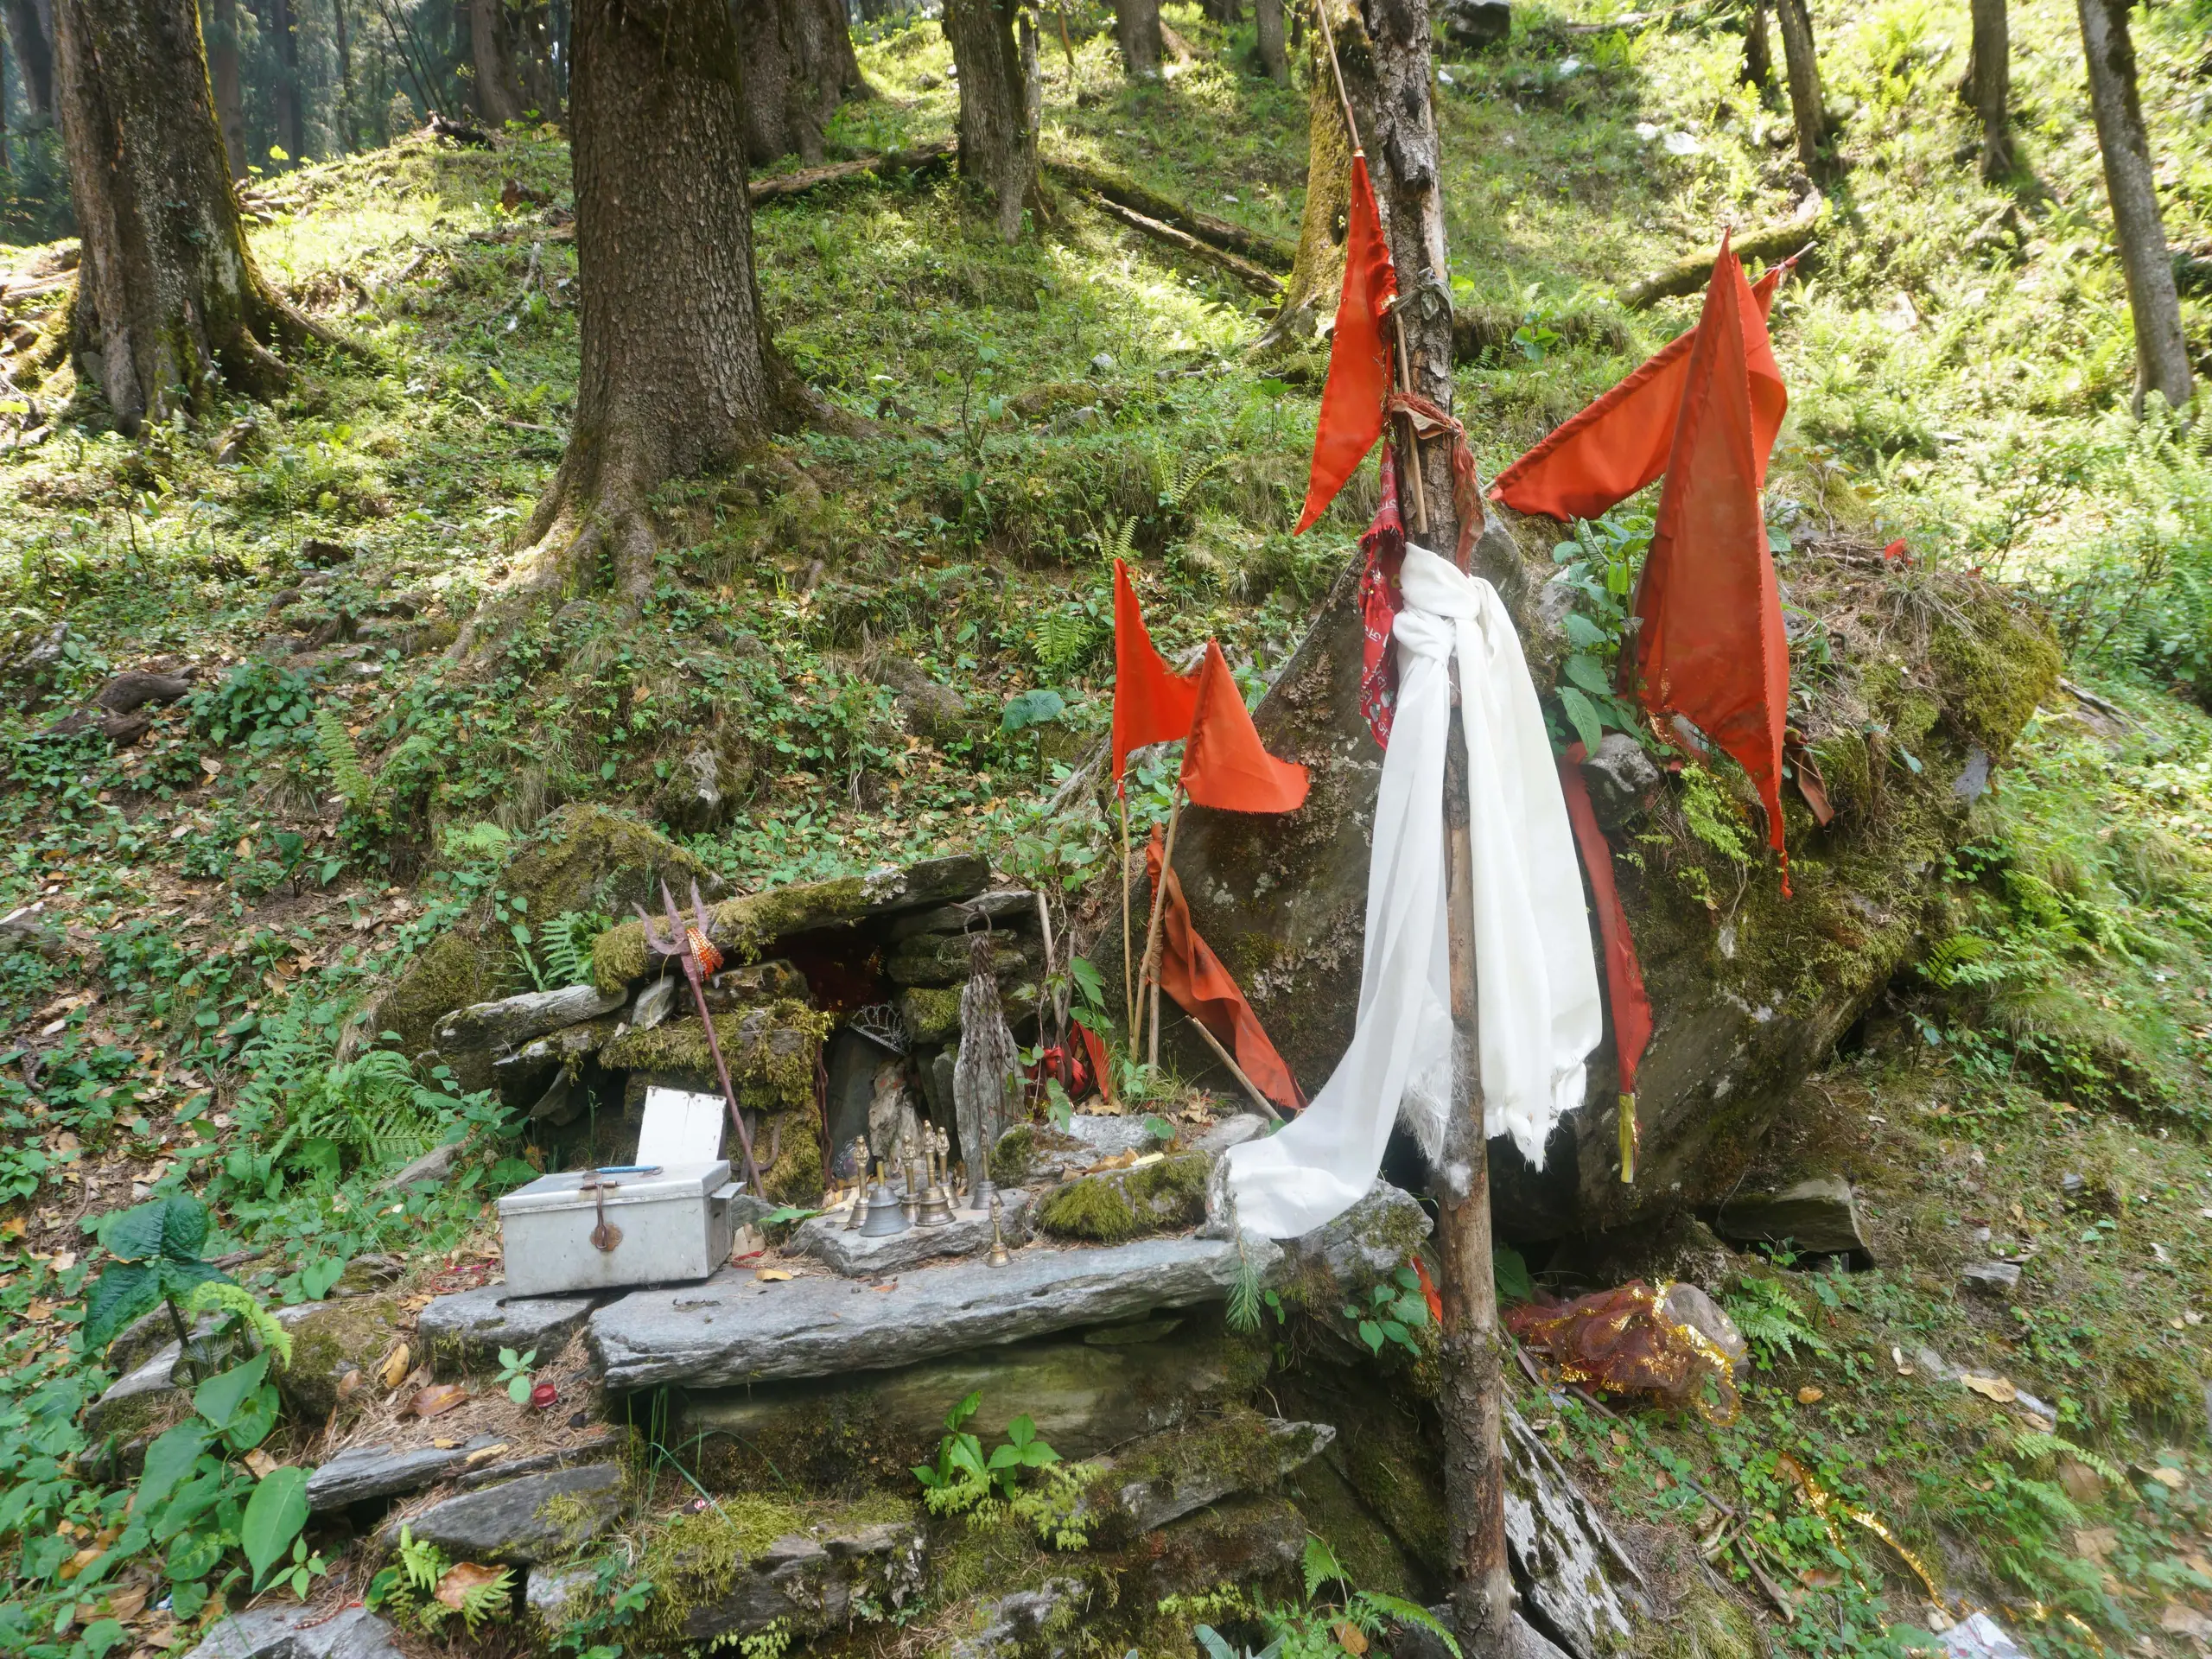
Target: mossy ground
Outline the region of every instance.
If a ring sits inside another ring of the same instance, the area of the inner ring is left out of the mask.
[[[1109,1172],[1077,1177],[1046,1194],[1039,1202],[1035,1217],[1039,1230],[1058,1237],[1111,1243],[1155,1232],[1182,1230],[1204,1217],[1205,1182],[1213,1160],[1203,1153],[1170,1155],[1152,1165],[1124,1172]]]
[[[566,148],[547,133],[456,152],[421,142],[310,169],[254,237],[264,266],[302,302],[369,342],[366,361],[310,363],[279,404],[129,441],[64,410],[51,436],[0,458],[9,655],[55,622],[73,653],[0,718],[0,909],[42,899],[73,931],[54,954],[0,957],[1,1478],[34,1492],[24,1535],[112,1520],[122,1494],[76,1478],[68,1423],[105,1376],[77,1348],[73,1308],[100,1258],[86,1230],[137,1187],[192,1186],[216,1205],[211,1253],[269,1247],[239,1271],[260,1289],[305,1295],[302,1270],[372,1249],[407,1255],[420,1282],[448,1287],[486,1200],[526,1172],[494,1143],[451,1183],[401,1196],[287,1141],[301,1080],[472,999],[526,988],[515,929],[581,888],[502,886],[517,840],[569,803],[681,824],[683,855],[742,890],[957,847],[1031,880],[1076,886],[1103,867],[1104,820],[1033,814],[1063,757],[1103,732],[1109,658],[1103,550],[1125,527],[1156,635],[1172,656],[1217,633],[1249,683],[1286,658],[1367,505],[1357,488],[1294,539],[1319,355],[1249,363],[1252,301],[1062,194],[1059,217],[1018,247],[947,181],[851,185],[761,213],[760,277],[784,352],[876,436],[800,435],[661,500],[666,547],[649,613],[633,628],[586,601],[533,620],[490,662],[464,671],[441,653],[500,575],[558,457],[575,378],[574,246],[530,205],[498,206],[504,181],[566,202]],[[1919,1618],[1919,1591],[1885,1545],[1829,1534],[1776,1463],[1791,1451],[1827,1490],[1885,1516],[1951,1591],[2005,1609],[2044,1653],[2091,1651],[2069,1611],[2103,1641],[2178,1653],[2169,1608],[2212,1607],[2202,1559],[2212,730],[2156,688],[2191,674],[2185,629],[2151,629],[2128,584],[2187,550],[2190,467],[2115,416],[2132,370],[2117,268],[2063,0],[2012,6],[2025,173],[1981,184],[1958,150],[1965,11],[1923,0],[1815,7],[1847,165],[1819,218],[1814,280],[1787,288],[1776,313],[1795,408],[1771,475],[1777,535],[1874,548],[1902,533],[1919,565],[1890,578],[1856,684],[1805,676],[1809,730],[1853,833],[1878,829],[1861,892],[1942,875],[1936,905],[1911,919],[1866,916],[1808,877],[1786,928],[1798,973],[1861,971],[1870,950],[1923,963],[1893,980],[1851,1052],[1789,1121],[1828,1137],[1796,1154],[1843,1166],[1869,1189],[1882,1266],[1783,1281],[1832,1351],[1769,1355],[1736,1427],[1632,1414],[1623,1425],[1532,1395],[1522,1402],[1626,1516],[1694,1538],[1705,1520],[1686,1478],[1748,1516],[1785,1593],[1804,1605],[1763,1622],[1786,1650],[1876,1652],[1879,1618]],[[1523,5],[1509,47],[1439,79],[1457,298],[1486,343],[1459,378],[1486,475],[1694,315],[1694,301],[1630,310],[1624,283],[1708,245],[1796,211],[1786,124],[1738,85],[1740,36],[1707,10],[1671,9],[1632,29],[1593,3]],[[1077,15],[1078,62],[1045,61],[1047,141],[1287,238],[1303,199],[1306,97],[1245,73],[1249,34],[1170,8],[1198,55],[1173,78],[1121,87],[1098,15]],[[2135,15],[2171,236],[2178,247],[2212,234],[2199,22],[2182,5]],[[948,54],[929,26],[887,29],[862,52],[883,96],[841,112],[832,141],[859,149],[950,131]],[[2056,603],[2069,676],[2120,707],[2118,720],[2048,687],[2044,652],[1993,658],[1945,597],[1975,565]],[[172,658],[200,668],[200,696],[119,751],[49,727],[119,668]],[[2068,1465],[2091,1466],[1957,1386],[1898,1376],[1891,1351],[1921,1342],[2002,1373],[2059,1407],[2058,1433],[2123,1472],[2089,1491]],[[2041,709],[1960,852],[1909,779]],[[885,648],[962,692],[976,718],[912,739],[864,653]],[[1348,1465],[1368,1514],[1431,1534],[1430,1515],[1383,1474],[1411,1466],[1401,1426]],[[1965,1300],[1952,1274],[1969,1250],[2037,1245],[2009,1306]],[[1656,863],[1695,921],[1700,868],[1717,896],[1738,876],[1710,842],[1678,835]],[[1070,708],[1049,741],[1000,729],[995,710],[1049,685]],[[335,715],[373,788],[338,800],[315,712]],[[403,964],[431,963],[423,996],[354,1027]],[[57,1617],[81,1592],[60,1579],[17,1578],[8,1599]],[[692,817],[693,756],[728,785],[721,816]],[[1140,768],[1138,831],[1163,813],[1170,776]],[[1795,545],[1781,558],[1792,607],[1821,563]],[[238,459],[213,459],[233,417],[257,427]],[[2111,1548],[2082,1554],[2076,1532],[2113,1529]]]

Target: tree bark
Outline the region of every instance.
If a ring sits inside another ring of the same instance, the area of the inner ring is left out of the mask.
[[[1793,116],[1799,160],[1808,178],[1819,180],[1827,175],[1832,165],[1827,151],[1833,137],[1826,109],[1812,23],[1807,0],[1774,0],[1784,53],[1786,79]]]
[[[1014,0],[945,0],[942,25],[953,50],[959,80],[958,168],[963,179],[994,194],[1000,233],[1009,245],[1019,239],[1024,210],[1036,190],[1036,146],[1024,112],[1024,76],[1014,32]]]
[[[24,130],[51,125],[54,118],[54,57],[49,15],[35,0],[6,0],[5,19],[8,35],[24,92],[24,107],[20,125]]]
[[[580,379],[568,449],[507,582],[473,617],[454,650],[470,655],[547,596],[591,589],[604,559],[619,606],[632,609],[650,594],[657,545],[647,498],[662,483],[724,464],[805,411],[808,395],[778,359],[768,339],[755,280],[736,35],[728,0],[575,0],[570,87],[579,288]]]
[[[1317,29],[1308,34],[1306,60],[1309,95],[1309,148],[1308,178],[1295,257],[1277,312],[1256,348],[1264,353],[1288,340],[1313,340],[1323,321],[1334,316],[1343,278],[1351,150],[1325,47]]]
[[[1753,0],[1746,27],[1745,56],[1740,81],[1764,94],[1771,90],[1774,84],[1771,43],[1769,25],[1770,0]]]
[[[809,165],[819,164],[823,156],[823,130],[842,98],[866,94],[841,0],[736,0],[740,37],[744,46],[745,116],[747,159],[760,166],[795,152]]]
[[[1122,55],[1127,77],[1132,79],[1157,79],[1160,76],[1164,48],[1160,25],[1159,0],[1114,0],[1116,41]]]
[[[337,72],[334,115],[340,154],[351,155],[359,144],[358,126],[354,105],[350,39],[344,0],[331,0]]]
[[[2177,409],[2188,402],[2193,392],[2193,378],[2138,91],[2135,60],[2126,18],[2126,0],[2077,0],[2093,111],[2125,276],[2138,353],[2136,406],[2139,413],[2145,391],[2157,390]]]
[[[79,289],[73,310],[71,351],[86,378],[102,388],[119,429],[134,435],[147,416],[162,419],[180,406],[204,412],[219,380],[251,395],[267,395],[289,377],[264,342],[302,343],[319,333],[279,302],[262,281],[246,245],[213,104],[194,0],[56,0],[56,96],[81,247]]]
[[[205,0],[203,14],[213,97],[229,166],[229,175],[235,180],[245,179],[248,162],[240,77],[237,0]]]
[[[562,117],[562,101],[556,74],[551,7],[542,0],[523,5],[513,13],[513,54],[520,85],[525,118],[558,123]]]
[[[1980,170],[1983,180],[1993,182],[2010,175],[2015,163],[2009,128],[2009,30],[2006,0],[1971,0],[1974,103],[1984,131]]]
[[[514,43],[505,0],[467,0],[472,65],[474,71],[474,104],[480,120],[496,131],[508,121],[520,121],[524,102],[515,61]]]
[[[291,0],[268,0],[267,22],[278,67],[272,94],[278,142],[287,153],[289,166],[296,166],[305,160],[304,113],[299,63],[297,20]]]
[[[1257,54],[1266,75],[1279,83],[1288,79],[1288,61],[1285,46],[1283,0],[1255,0]]]
[[[1242,20],[1242,0],[1201,0],[1202,10],[1213,21],[1225,27],[1233,26]]]

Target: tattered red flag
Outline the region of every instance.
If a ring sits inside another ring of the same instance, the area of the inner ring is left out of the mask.
[[[1302,532],[1326,509],[1382,434],[1392,375],[1383,318],[1396,296],[1395,279],[1363,154],[1356,152],[1351,165],[1344,270],[1304,508],[1295,531]]]
[[[1252,813],[1279,813],[1294,810],[1305,801],[1310,779],[1304,766],[1276,760],[1264,748],[1230,667],[1217,642],[1208,640],[1206,658],[1198,672],[1195,713],[1191,720],[1181,772],[1182,785],[1194,803],[1215,808]]]
[[[1194,928],[1179,880],[1171,869],[1166,873],[1159,985],[1174,1002],[1215,1036],[1235,1058],[1238,1067],[1268,1099],[1292,1114],[1302,1109],[1304,1101],[1293,1077],[1236,981]],[[1163,842],[1158,828],[1154,829],[1147,854],[1148,874],[1155,886],[1162,880]]]
[[[1404,605],[1400,577],[1407,543],[1398,502],[1393,449],[1385,446],[1380,466],[1380,502],[1373,521],[1360,540],[1364,560],[1359,590],[1363,633],[1363,663],[1358,701],[1360,710],[1376,742],[1387,748],[1394,717],[1398,686],[1397,660],[1394,646],[1394,621]]]
[[[1619,1077],[1619,1094],[1634,1096],[1637,1066],[1654,1030],[1654,1019],[1629,923],[1614,880],[1610,847],[1598,821],[1580,767],[1587,753],[1578,741],[1559,758],[1558,768],[1569,819],[1592,891],[1600,932]]]
[[[1695,328],[1678,337],[1610,391],[1549,434],[1497,477],[1489,494],[1517,511],[1562,519],[1596,517],[1656,480],[1666,467],[1681,410]],[[1784,401],[1762,396],[1754,397],[1754,443],[1763,471],[1779,428]],[[1746,325],[1747,338],[1755,327],[1761,346],[1765,347],[1764,325],[1778,282],[1790,266],[1787,261],[1767,270],[1751,290],[1758,321]]]
[[[1115,560],[1115,635],[1116,678],[1111,736],[1111,774],[1118,785],[1123,778],[1128,753],[1137,747],[1185,738],[1190,732],[1198,692],[1198,675],[1173,673],[1153,645],[1123,561]]]
[[[1758,409],[1770,407],[1777,422],[1786,395],[1740,266],[1725,239],[1688,359],[1682,401],[1654,534],[1635,595],[1633,651],[1623,654],[1623,676],[1647,709],[1663,719],[1679,713],[1745,767],[1767,810],[1770,843],[1783,858],[1783,892],[1789,892],[1780,793],[1789,667],[1776,576],[1763,516],[1762,496],[1765,457],[1757,448]]]

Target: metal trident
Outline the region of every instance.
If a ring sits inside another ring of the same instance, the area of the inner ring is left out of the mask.
[[[748,1128],[739,1108],[704,992],[704,979],[720,969],[724,957],[710,938],[710,925],[695,880],[690,894],[695,922],[687,924],[677,910],[664,880],[661,884],[668,931],[664,937],[656,933],[654,920],[639,906],[636,906],[648,950],[658,956],[677,958],[681,963],[697,1005],[727,1105],[740,1141],[747,1176],[755,1196],[765,1196]]]

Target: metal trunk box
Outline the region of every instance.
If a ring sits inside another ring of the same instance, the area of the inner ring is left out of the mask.
[[[732,1204],[741,1187],[730,1180],[731,1165],[720,1157],[723,1104],[720,1097],[655,1089],[649,1092],[637,1165],[545,1175],[498,1200],[507,1291],[518,1296],[567,1294],[705,1279],[727,1262],[735,1233]]]

